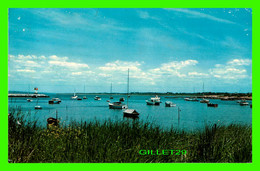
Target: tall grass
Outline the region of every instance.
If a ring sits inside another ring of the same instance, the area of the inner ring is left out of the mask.
[[[69,125],[48,128],[44,126],[39,126],[36,121],[29,119],[28,114],[24,114],[19,110],[12,110],[9,114],[9,143],[8,147],[9,153],[9,161],[14,163],[51,162],[106,162],[117,162],[121,163],[130,162],[139,162],[143,163],[158,162],[168,163],[171,162],[252,162],[252,127],[244,125],[236,125],[232,124],[228,126],[216,125],[206,126],[203,131],[189,132],[181,131],[173,129],[167,131],[149,123],[137,121],[125,121],[115,122],[107,121],[103,123],[96,121],[87,123],[82,121],[80,122],[73,121]],[[140,155],[139,150],[164,150],[164,149],[187,150],[186,155]]]

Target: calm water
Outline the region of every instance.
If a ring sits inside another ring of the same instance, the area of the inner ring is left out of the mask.
[[[131,96],[129,99],[129,108],[135,109],[140,113],[139,120],[152,122],[164,128],[178,127],[178,106],[180,109],[180,128],[194,130],[204,127],[205,123],[217,123],[219,122],[223,124],[235,123],[252,124],[252,109],[248,106],[241,106],[235,101],[223,101],[215,99],[211,99],[210,101],[219,105],[217,108],[209,107],[205,104],[197,102],[184,101],[184,98],[178,98],[170,99],[161,97],[162,102],[160,106],[149,106],[144,102],[151,97],[149,96]],[[82,99],[82,101],[75,100],[71,100],[71,95],[56,95],[54,96],[50,95],[50,98],[39,98],[38,105],[42,106],[43,110],[35,110],[34,107],[38,101],[34,97],[32,102],[27,102],[26,98],[9,98],[9,108],[18,106],[22,107],[22,111],[30,111],[32,117],[38,119],[41,123],[46,124],[46,119],[50,117],[56,117],[56,110],[58,113],[58,117],[61,118],[61,122],[67,123],[71,120],[84,121],[90,121],[97,120],[102,121],[106,120],[119,121],[126,119],[132,119],[130,118],[123,118],[123,110],[113,109],[109,109],[107,100],[110,100],[108,95],[99,96],[103,99],[99,101],[94,100],[95,95],[88,95],[86,99]],[[58,97],[63,101],[59,104],[48,104],[48,101],[53,97]],[[166,101],[171,101],[178,105],[175,107],[165,107],[164,102]],[[112,96],[115,98],[110,101],[118,101],[121,96]]]

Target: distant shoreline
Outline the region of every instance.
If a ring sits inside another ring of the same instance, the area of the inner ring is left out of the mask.
[[[206,93],[158,93],[154,92],[156,93],[129,93],[130,96],[156,96],[154,95],[162,96],[166,98],[176,98],[191,97],[213,99],[228,100],[226,101],[233,100],[252,100],[252,93]],[[33,94],[11,93],[13,94],[8,94],[8,97],[12,98],[13,97],[25,97],[38,98],[36,97],[43,98],[50,97],[49,95],[43,94]],[[126,93],[81,93],[77,93],[78,96],[97,95],[117,96],[127,96],[127,95]],[[47,94],[66,95],[73,95],[73,93],[47,93]]]

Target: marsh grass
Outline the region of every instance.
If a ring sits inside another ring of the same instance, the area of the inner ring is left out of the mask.
[[[175,129],[165,130],[153,124],[136,120],[120,121],[116,122],[108,121],[101,123],[97,121],[91,122],[80,122],[72,121],[69,125],[65,125],[58,127],[53,126],[49,128],[40,125],[27,114],[23,114],[19,109],[9,111],[9,129],[8,136],[9,140],[8,151],[9,162],[18,163],[32,163],[36,162],[47,163],[51,163],[55,162],[60,163],[97,163],[108,163],[112,162],[123,163],[135,162],[146,163],[155,163],[159,162],[163,163],[176,162],[252,162],[252,126],[232,124],[227,126],[221,125],[207,125],[203,131],[188,132]],[[165,149],[178,149],[187,151],[187,155],[140,155],[138,150],[162,150]]]

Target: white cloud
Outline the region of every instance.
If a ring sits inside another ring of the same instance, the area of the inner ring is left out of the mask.
[[[64,67],[75,68],[73,69],[82,68],[88,68],[90,67],[86,64],[77,63],[73,62],[59,61],[49,61],[47,62],[51,65],[55,65]]]
[[[100,73],[99,72],[98,76],[105,77],[111,77],[111,75],[110,74]]]
[[[208,76],[210,74],[203,73],[193,72],[189,72],[188,75],[191,76]]]
[[[193,66],[197,64],[199,62],[195,60],[186,60],[184,61],[173,61],[168,63],[164,63],[158,68],[152,69],[148,71],[152,74],[153,74],[153,77],[173,76],[182,77],[187,77],[187,76],[184,72],[183,74],[183,69],[187,69],[188,66]]]
[[[252,61],[251,59],[234,59],[230,61],[229,60],[228,64],[235,65],[247,65],[245,66],[251,65]]]
[[[215,78],[224,79],[236,80],[245,78],[249,78],[248,74],[247,76],[247,71],[245,67],[243,66],[247,66],[251,64],[251,60],[249,59],[234,59],[230,61],[228,61],[225,65],[217,64],[214,66],[216,67],[209,70],[210,74],[214,76]]]
[[[166,63],[162,64],[161,70],[172,71],[174,69],[178,70],[183,68],[187,66],[190,66],[195,65],[199,62],[195,60],[186,60],[184,61],[175,61],[168,63]]]
[[[82,75],[82,72],[73,72],[70,74],[75,75]]]
[[[98,68],[101,70],[110,72],[108,71],[127,71],[129,69],[132,71],[140,71],[142,70],[138,67],[142,64],[136,61],[137,62],[131,62],[116,60],[118,61],[116,61],[109,63],[105,64],[105,66],[101,67]]]
[[[32,73],[37,72],[35,70],[25,69],[20,69],[15,71],[19,72],[23,72]]]
[[[59,61],[67,61],[68,59],[68,57],[59,57],[55,55],[53,55],[49,57],[50,60]]]

